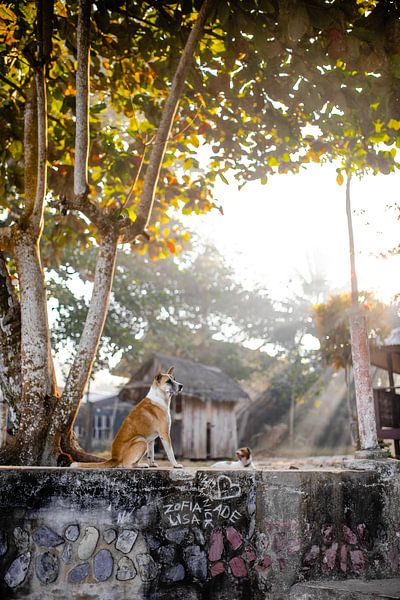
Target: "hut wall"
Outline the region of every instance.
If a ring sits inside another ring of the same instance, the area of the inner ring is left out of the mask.
[[[209,419],[211,426],[211,458],[232,458],[237,448],[237,435],[236,416],[234,410],[234,404],[231,402],[215,402],[210,404],[208,409]]]
[[[202,459],[207,458],[207,419],[206,404],[200,400],[191,398],[185,400],[183,408],[182,446],[182,454],[185,458]]]

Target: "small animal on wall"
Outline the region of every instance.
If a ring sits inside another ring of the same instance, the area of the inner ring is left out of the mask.
[[[157,466],[154,460],[154,441],[159,437],[169,460],[174,468],[183,468],[176,461],[171,443],[170,430],[171,426],[170,405],[172,397],[182,391],[183,385],[175,380],[173,373],[175,367],[171,367],[167,372],[156,375],[146,397],[135,406],[124,420],[112,444],[110,459],[100,463],[83,463],[73,462],[70,467],[87,468],[122,467],[131,468]],[[139,463],[148,451],[149,464]]]
[[[226,469],[240,469],[247,468],[254,469],[255,467],[252,458],[252,453],[250,447],[241,447],[236,451],[237,461],[221,461],[213,464],[210,468],[223,470]]]

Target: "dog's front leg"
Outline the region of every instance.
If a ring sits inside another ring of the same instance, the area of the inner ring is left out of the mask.
[[[160,435],[160,437],[161,441],[168,458],[170,462],[173,466],[175,468],[183,468],[183,465],[177,463],[174,454],[172,446],[171,439],[169,434]]]
[[[152,467],[156,467],[158,466],[154,459],[154,440],[152,440],[148,445],[148,454],[149,466]]]

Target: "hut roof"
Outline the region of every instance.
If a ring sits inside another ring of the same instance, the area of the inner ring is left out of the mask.
[[[175,375],[178,381],[183,384],[182,396],[199,398],[204,401],[210,400],[216,402],[237,402],[249,398],[246,392],[232,379],[228,375],[218,368],[183,358],[167,356],[157,352],[136,371],[120,393],[120,398],[124,400],[130,397],[134,397],[139,390],[143,394],[143,388],[149,388],[156,374],[161,371],[165,372],[170,366],[175,366]]]

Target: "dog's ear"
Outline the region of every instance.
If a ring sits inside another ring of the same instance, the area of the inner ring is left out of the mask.
[[[158,383],[160,383],[161,380],[163,376],[163,375],[161,372],[159,373],[155,376],[155,381]]]
[[[246,447],[246,449],[248,453],[248,454],[250,458],[251,452],[251,451],[249,447]]]
[[[175,366],[172,366],[168,369],[167,374],[172,375],[175,369]]]

